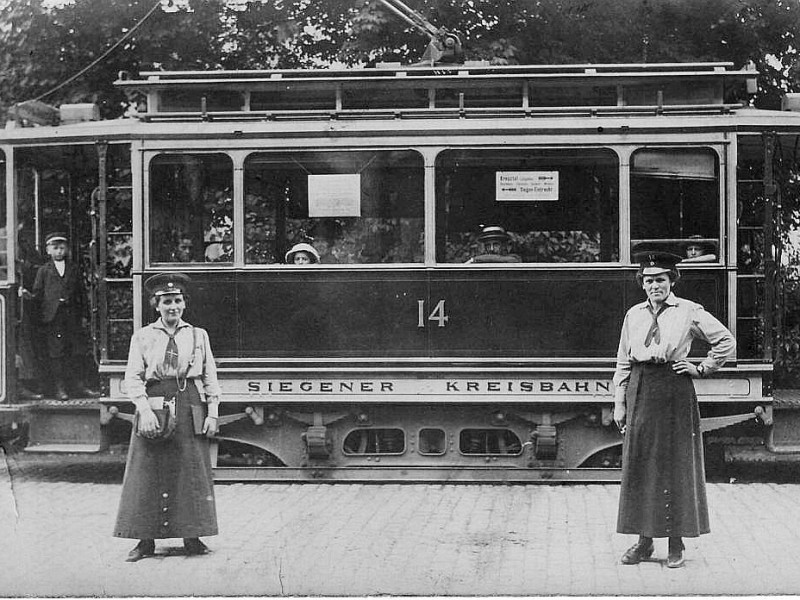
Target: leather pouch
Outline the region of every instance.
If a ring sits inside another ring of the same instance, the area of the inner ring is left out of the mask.
[[[175,404],[176,400],[174,396],[168,398],[159,396],[157,397],[148,397],[148,402],[158,421],[158,428],[154,435],[145,435],[139,432],[139,418],[140,416],[137,410],[134,426],[137,435],[149,441],[157,443],[166,441],[172,438],[174,434],[176,426],[176,415]]]
[[[207,407],[203,404],[191,404],[193,426],[195,435],[203,435],[203,429],[207,413]]]

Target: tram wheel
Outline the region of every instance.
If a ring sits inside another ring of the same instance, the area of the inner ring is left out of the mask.
[[[582,468],[621,468],[622,462],[622,445],[619,444],[614,446],[608,447],[598,451],[586,459],[579,467]]]
[[[228,440],[220,440],[217,455],[217,467],[284,467],[287,465],[275,455],[264,449],[251,445],[239,442]]]

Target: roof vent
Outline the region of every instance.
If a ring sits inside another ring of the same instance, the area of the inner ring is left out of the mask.
[[[782,97],[781,108],[784,111],[800,112],[800,93],[787,93]]]
[[[96,104],[90,103],[78,103],[76,104],[62,104],[59,108],[61,124],[66,125],[90,121],[96,121],[100,119],[99,108]]]

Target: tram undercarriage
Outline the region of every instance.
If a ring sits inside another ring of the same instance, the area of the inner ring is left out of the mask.
[[[583,403],[571,405],[486,403],[421,405],[308,402],[290,404],[233,402],[224,404],[220,419],[221,429],[212,448],[217,481],[245,481],[472,482],[494,483],[553,482],[588,482],[619,481],[623,438],[613,423],[610,404]],[[711,410],[703,420],[703,431],[730,427],[747,421],[760,432],[770,415],[761,405],[740,405]],[[102,407],[106,424],[116,417],[131,422],[130,408],[108,401]]]

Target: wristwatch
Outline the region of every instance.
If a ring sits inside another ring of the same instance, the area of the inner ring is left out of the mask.
[[[697,370],[700,378],[704,378],[706,375],[706,369],[702,363],[697,366]]]

